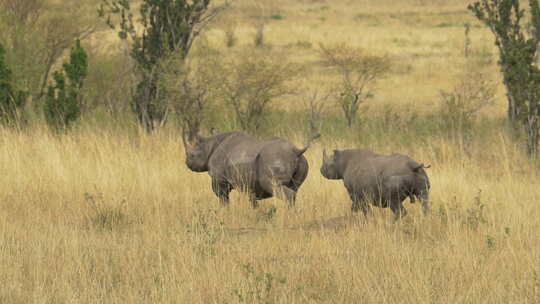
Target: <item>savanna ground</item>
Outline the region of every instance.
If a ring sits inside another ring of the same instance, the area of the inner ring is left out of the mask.
[[[538,163],[527,160],[521,140],[505,126],[505,92],[500,85],[495,105],[483,109],[473,124],[451,131],[437,115],[441,91],[455,87],[464,70],[473,66],[498,81],[497,61],[491,35],[464,9],[469,1],[310,1],[272,1],[272,20],[266,27],[265,42],[276,57],[286,53],[295,61],[312,67],[297,86],[321,86],[334,76],[318,66],[318,42],[344,42],[394,58],[393,74],[380,82],[375,97],[362,107],[362,123],[353,130],[346,130],[343,122],[330,115],[322,120],[323,139],[306,153],[312,171],[300,190],[296,208],[290,211],[281,200],[266,199],[259,210],[252,210],[246,198],[234,192],[230,206],[222,209],[211,191],[208,175],[189,172],[185,165],[179,130],[172,123],[151,136],[128,127],[101,126],[89,117],[67,135],[55,136],[41,123],[20,132],[0,128],[0,221],[0,303],[540,303],[540,224]],[[432,185],[432,214],[423,218],[417,205],[405,204],[410,216],[395,224],[389,211],[377,209],[366,222],[361,216],[350,217],[350,201],[341,182],[324,180],[318,171],[323,148],[363,147],[384,153],[401,152],[432,166],[428,171]],[[287,136],[299,146],[305,141],[303,106],[298,95],[279,101],[273,133]],[[254,25],[250,17],[253,2],[237,0],[237,9],[227,16],[236,22],[237,45],[231,51],[253,44]],[[220,23],[208,32],[205,38],[214,46],[225,49]],[[472,59],[463,57],[465,22],[471,23]],[[109,32],[99,32],[93,44],[114,39]]]

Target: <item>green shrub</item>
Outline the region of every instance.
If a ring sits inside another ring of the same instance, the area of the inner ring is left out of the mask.
[[[55,85],[49,85],[44,110],[46,119],[49,126],[58,131],[68,128],[80,116],[82,99],[81,92],[87,72],[88,66],[88,61],[87,54],[77,39],[75,47],[71,49],[70,61],[63,65],[63,72],[56,71],[53,75]]]
[[[283,15],[279,14],[275,14],[269,17],[274,20],[282,20],[286,18]]]
[[[25,103],[28,94],[24,91],[15,89],[12,77],[12,71],[7,65],[5,58],[5,51],[1,43],[0,45],[0,121],[4,124],[9,124],[18,123],[20,120],[21,111]]]
[[[499,51],[500,58],[499,63],[507,92],[508,102],[508,119],[516,127],[522,127],[527,135],[527,151],[531,157],[536,157],[540,149],[540,89],[540,68],[537,58],[540,39],[540,5],[538,0],[528,0],[529,10],[522,9],[519,0],[482,0],[476,1],[469,5],[468,9],[474,13],[478,20],[487,26],[495,37],[495,44]]]
[[[124,40],[129,38],[133,41],[130,55],[136,64],[139,80],[132,102],[133,109],[137,116],[138,122],[149,132],[163,125],[167,119],[169,108],[166,89],[159,86],[161,74],[160,64],[175,55],[180,55],[183,60],[187,57],[196,38],[202,29],[227,6],[227,3],[214,7],[210,6],[210,0],[196,0],[192,1],[182,0],[142,0],[139,9],[139,17],[135,22],[129,1],[121,0],[102,0],[102,4],[98,12],[101,17],[105,18],[111,29],[116,30],[115,22],[111,19],[115,16],[120,19],[116,21],[119,37]],[[142,30],[137,32],[136,28],[141,26]]]

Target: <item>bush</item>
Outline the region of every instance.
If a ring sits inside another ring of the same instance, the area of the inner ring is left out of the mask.
[[[5,50],[2,44],[0,44],[0,121],[4,124],[19,124],[21,116],[21,111],[25,103],[28,94],[24,91],[15,89],[13,84],[12,73],[5,60]]]
[[[485,107],[493,104],[495,96],[495,84],[487,78],[483,73],[477,72],[463,73],[459,84],[450,92],[441,91],[441,100],[439,112],[440,118],[440,125],[443,131],[447,132],[452,136],[458,135],[463,136],[468,136],[472,132],[474,120],[475,120],[479,111]]]
[[[55,85],[49,85],[46,102],[44,108],[45,116],[49,126],[58,131],[68,128],[73,122],[79,118],[81,111],[82,97],[80,93],[84,83],[84,80],[87,74],[88,64],[87,54],[81,45],[78,39],[75,46],[71,51],[70,61],[63,65],[63,73],[58,71],[53,74]]]
[[[182,0],[165,0],[159,1],[143,0],[139,8],[139,20],[134,22],[129,1],[119,0],[102,0],[102,5],[98,11],[100,16],[105,18],[111,28],[115,29],[111,16],[116,15],[121,19],[117,21],[119,28],[118,34],[121,39],[129,38],[133,41],[131,55],[136,64],[140,79],[133,97],[133,109],[137,116],[139,123],[148,131],[152,131],[165,123],[169,109],[164,88],[159,87],[161,73],[159,66],[162,61],[168,60],[168,57],[178,54],[182,59],[186,58],[190,51],[194,41],[200,32],[228,3],[211,9],[209,0],[196,0],[192,1]],[[142,31],[137,31],[135,27],[142,27]]]
[[[162,74],[159,85],[167,91],[167,98],[170,108],[176,115],[182,124],[183,129],[191,134],[197,134],[208,113],[209,107],[212,106],[211,101],[215,99],[218,86],[214,68],[218,65],[219,55],[216,51],[207,47],[202,47],[197,49],[194,55],[190,59],[185,61],[179,56],[173,56],[164,61],[161,66]]]

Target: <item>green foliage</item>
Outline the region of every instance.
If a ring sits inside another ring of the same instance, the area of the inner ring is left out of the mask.
[[[24,105],[27,98],[27,93],[24,91],[15,89],[11,70],[7,65],[5,58],[5,50],[2,44],[0,42],[0,122],[6,124],[17,124],[20,119],[20,112]]]
[[[85,50],[81,45],[78,39],[75,45],[72,49],[70,55],[70,61],[63,65],[63,72],[56,71],[53,75],[55,84],[48,87],[47,97],[44,108],[45,116],[48,123],[51,127],[58,131],[68,128],[74,121],[78,119],[81,113],[82,100],[81,91],[87,74],[88,64],[88,57]]]
[[[540,70],[537,63],[538,44],[540,40],[540,7],[537,0],[529,0],[530,29],[527,33],[527,27],[525,23],[526,11],[520,8],[520,0],[484,0],[475,2],[468,7],[480,21],[490,28],[495,37],[495,43],[499,50],[500,58],[499,64],[503,75],[504,83],[508,92],[508,118],[515,123],[520,122],[527,132],[527,149],[529,154],[534,157],[538,152],[540,125]]]
[[[270,18],[274,20],[283,20],[286,18],[283,15],[279,14],[273,14],[275,15],[271,15]]]
[[[133,109],[137,115],[139,121],[147,131],[151,131],[164,123],[167,117],[168,109],[166,94],[158,85],[160,72],[158,67],[161,61],[172,55],[178,54],[185,59],[201,29],[218,13],[219,9],[209,10],[210,0],[143,0],[139,9],[139,19],[134,21],[129,0],[103,0],[98,12],[101,17],[106,18],[107,24],[113,29],[117,29],[111,17],[118,15],[119,19],[116,23],[119,27],[118,32],[120,39],[131,39],[132,43],[130,55],[136,63],[140,75],[140,79],[133,100]],[[139,26],[143,27],[140,32],[135,29]]]

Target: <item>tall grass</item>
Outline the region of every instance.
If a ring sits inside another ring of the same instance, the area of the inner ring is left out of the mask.
[[[490,30],[474,27],[476,20],[464,9],[469,1],[389,1],[298,1],[272,0],[288,18],[270,21],[264,35],[276,57],[287,51],[295,61],[314,68],[297,87],[323,88],[336,77],[321,70],[316,48],[287,47],[300,41],[310,44],[344,42],[396,58],[395,72],[379,86],[377,97],[363,108],[358,124],[350,130],[333,107],[317,122],[324,137],[305,153],[311,167],[307,180],[301,188],[295,210],[275,198],[262,201],[259,209],[253,211],[247,198],[233,191],[230,207],[222,208],[211,191],[209,176],[188,171],[174,116],[166,127],[150,137],[139,130],[129,106],[133,77],[127,57],[117,52],[116,35],[109,31],[97,33],[88,43],[94,47],[83,120],[65,135],[54,135],[44,126],[38,100],[34,102],[28,127],[19,131],[0,128],[0,273],[0,303],[539,303],[540,299],[540,221],[538,163],[527,160],[520,140],[504,126],[504,97],[482,117],[467,124],[449,123],[437,114],[438,91],[453,88],[466,61],[463,57],[463,32],[461,27],[437,27],[444,22],[473,24],[471,54],[483,63],[474,67],[498,76]],[[335,149],[361,147],[384,153],[401,152],[433,167],[427,170],[432,183],[432,214],[423,218],[418,206],[406,203],[409,215],[396,224],[389,210],[375,209],[372,217],[350,216],[351,203],[341,182],[324,180],[319,172],[323,148]],[[300,101],[302,96],[294,95],[277,101],[258,137],[284,136],[299,146],[307,139],[308,116]],[[239,0],[231,14],[236,22],[237,46],[229,52],[253,46],[252,1]],[[230,130],[238,127],[217,101],[203,127]],[[223,30],[218,26],[205,34],[210,43],[222,44]],[[360,14],[377,17],[376,25],[371,18],[355,18]],[[504,96],[502,85],[498,86],[500,96]]]
[[[467,148],[444,136],[410,136],[407,144],[395,139],[407,135],[407,127],[397,127],[388,132],[375,118],[362,129],[373,134],[336,140],[330,135],[306,153],[312,171],[300,191],[296,209],[290,210],[278,199],[265,200],[259,210],[253,210],[245,197],[234,192],[229,208],[222,208],[212,193],[208,176],[189,172],[183,162],[184,157],[179,132],[173,128],[165,129],[151,137],[133,132],[129,135],[102,128],[82,127],[65,136],[53,135],[40,125],[24,132],[0,129],[0,170],[3,176],[0,188],[0,303],[288,303],[322,302],[345,303],[371,302],[382,303],[536,303],[540,298],[540,236],[537,169],[503,130],[493,128],[474,138]],[[366,221],[360,216],[349,218],[350,201],[341,182],[324,180],[318,172],[323,148],[365,146],[381,152],[402,152],[431,165],[429,172],[432,183],[433,213],[427,217],[422,217],[418,206],[406,204],[411,215],[395,225],[388,210],[375,210],[374,215]],[[301,145],[304,135],[288,133],[295,143]]]

